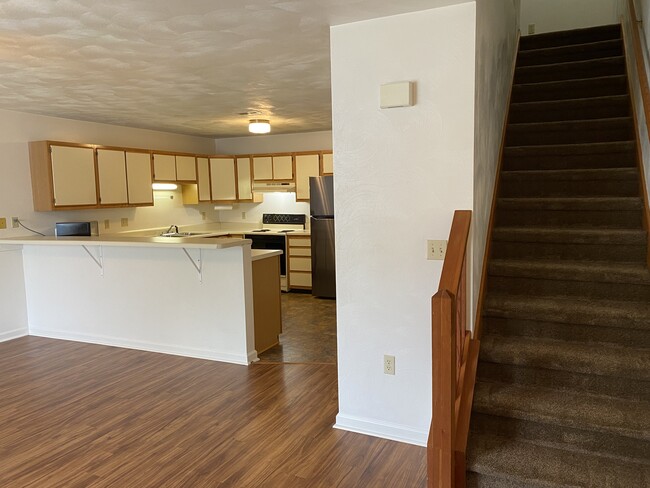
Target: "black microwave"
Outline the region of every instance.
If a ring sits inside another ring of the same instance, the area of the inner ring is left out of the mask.
[[[89,221],[87,222],[60,222],[55,224],[55,236],[98,236],[98,221]]]

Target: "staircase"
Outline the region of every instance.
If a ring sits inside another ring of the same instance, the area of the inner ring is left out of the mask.
[[[488,269],[487,294],[482,314],[483,332],[472,415],[467,465],[468,486],[481,488],[620,487],[650,487],[650,273],[646,267],[647,235],[642,225],[643,213],[634,129],[620,25],[593,28],[523,37],[518,55]]]

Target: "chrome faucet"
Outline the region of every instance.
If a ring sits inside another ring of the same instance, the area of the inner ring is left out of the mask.
[[[179,233],[179,229],[177,225],[171,225],[165,232],[165,234],[168,234],[172,232],[173,229],[177,234]]]

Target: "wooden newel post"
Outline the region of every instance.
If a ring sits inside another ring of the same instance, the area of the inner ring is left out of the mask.
[[[457,376],[456,321],[455,298],[453,294],[446,290],[441,290],[432,297],[432,391],[433,395],[432,414],[433,418],[428,446],[428,487],[433,488],[453,488],[455,473],[455,449],[456,425],[455,412]]]

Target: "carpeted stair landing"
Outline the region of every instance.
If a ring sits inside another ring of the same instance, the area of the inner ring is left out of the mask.
[[[482,313],[483,333],[471,423],[468,459],[468,486],[481,488],[650,487],[650,273],[646,267],[647,235],[642,225],[643,214],[635,136],[620,25],[522,37],[517,61],[488,269],[487,295]]]

